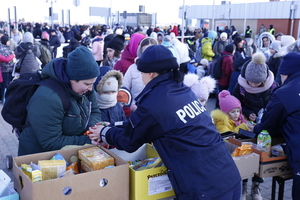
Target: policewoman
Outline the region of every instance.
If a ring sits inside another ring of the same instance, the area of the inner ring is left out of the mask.
[[[98,125],[97,128],[90,128],[91,134],[88,136],[93,140],[97,140],[114,146],[118,149],[132,152],[136,150],[145,143],[153,142],[155,147],[168,170],[168,175],[176,195],[177,199],[182,200],[217,200],[221,199],[234,200],[239,200],[241,196],[241,178],[237,168],[224,142],[213,124],[208,112],[207,112],[190,88],[183,84],[183,75],[178,70],[178,65],[170,50],[161,45],[154,45],[147,48],[143,53],[138,62],[138,70],[142,72],[142,79],[145,85],[144,90],[136,97],[137,110],[129,117],[129,123],[116,127]]]

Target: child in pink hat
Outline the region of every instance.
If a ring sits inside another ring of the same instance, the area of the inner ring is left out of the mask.
[[[238,133],[239,129],[243,129],[248,131],[252,131],[254,125],[251,124],[246,121],[242,113],[242,109],[240,101],[235,97],[231,95],[229,91],[225,90],[224,90],[220,92],[218,96],[220,109],[213,110],[211,113],[211,117],[212,117],[218,131],[221,133],[229,131],[233,132]]]

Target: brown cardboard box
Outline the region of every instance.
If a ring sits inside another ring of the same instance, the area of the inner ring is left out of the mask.
[[[240,173],[242,179],[250,178],[254,176],[254,174],[258,173],[259,171],[259,155],[256,153],[252,153],[248,154],[239,156],[233,157],[233,159]],[[228,142],[226,142],[226,144],[230,153],[231,153],[239,146]]]
[[[20,196],[21,200],[52,200],[61,199],[80,200],[87,199],[91,200],[93,199],[97,200],[102,197],[108,199],[129,200],[129,178],[128,163],[113,153],[103,148],[102,149],[113,157],[115,158],[115,167],[91,172],[83,173],[77,175],[44,181],[32,183],[29,178],[25,175],[19,167],[21,164],[25,163],[29,164],[31,162],[37,163],[38,160],[42,160],[49,159],[57,153],[61,153],[65,159],[69,162],[69,158],[74,155],[77,155],[78,150],[92,147],[90,146],[84,146],[80,147],[77,147],[70,149],[61,150],[29,155],[17,157],[14,157],[13,162],[14,186]]]
[[[260,157],[259,172],[257,175],[262,178],[277,176],[292,173],[292,169],[290,167],[286,156],[275,157],[271,157],[269,156],[269,152],[265,152],[257,150],[258,149],[253,149],[253,152],[258,153]],[[233,138],[229,138],[228,141],[233,144],[240,146],[243,142],[251,142],[256,143],[256,139],[254,139],[238,140]],[[275,138],[277,139],[272,139],[272,146],[281,143],[285,142],[284,141],[283,139],[279,139]]]

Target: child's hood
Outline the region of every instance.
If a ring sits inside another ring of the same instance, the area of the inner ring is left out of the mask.
[[[123,84],[123,75],[120,71],[114,70],[110,70],[112,71],[109,71],[102,77],[97,86],[97,91],[100,95],[101,94],[103,93],[102,89],[104,84],[109,77],[115,76],[118,81],[118,90],[120,89]]]
[[[224,122],[222,123],[226,126],[230,126],[230,119],[228,115],[219,109],[214,109],[216,110],[211,111],[211,117],[212,117],[215,124],[217,124],[219,122]]]

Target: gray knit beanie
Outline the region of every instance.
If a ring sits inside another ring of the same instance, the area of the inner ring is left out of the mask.
[[[258,52],[254,54],[251,61],[247,66],[245,72],[245,79],[250,82],[255,83],[260,83],[266,81],[268,74],[268,67],[265,62],[266,62],[266,58],[264,54],[262,52]]]
[[[100,72],[99,66],[98,65],[93,56],[93,55],[90,50],[83,46],[79,46],[81,47],[78,47],[70,53],[68,55],[68,59],[66,67],[66,73],[70,80],[85,80],[94,78],[99,76]]]

